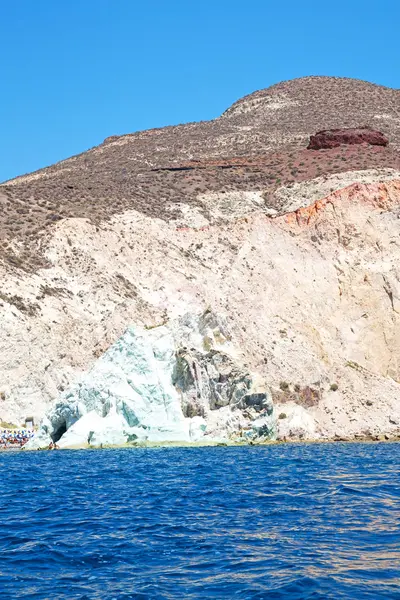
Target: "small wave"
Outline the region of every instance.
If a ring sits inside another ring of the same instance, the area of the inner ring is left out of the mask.
[[[397,465],[400,445],[352,444],[350,453],[348,446],[314,444],[282,447],[171,449],[152,451],[127,450],[59,452],[56,459],[49,453],[13,454],[2,457],[2,494],[0,498],[0,589],[5,597],[67,600],[190,599],[216,598],[305,600],[362,598],[379,599],[400,597],[395,587],[400,561],[400,475]]]

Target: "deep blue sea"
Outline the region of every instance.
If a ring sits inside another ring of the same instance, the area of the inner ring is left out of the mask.
[[[323,444],[246,447],[182,448],[14,453],[0,453],[0,599],[14,599],[182,599],[364,599],[400,598],[400,443],[379,444]]]

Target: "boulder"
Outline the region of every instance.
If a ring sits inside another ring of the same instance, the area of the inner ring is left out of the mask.
[[[293,402],[287,402],[289,403],[280,404],[275,406],[276,415],[280,415],[280,417],[277,421],[277,440],[300,439],[305,439],[314,440],[319,438],[315,421],[309,412],[303,407]]]
[[[387,146],[389,142],[385,135],[382,132],[365,127],[364,128],[333,129],[320,131],[310,137],[308,149],[315,150],[328,149],[338,147],[341,145],[353,145],[365,143],[370,145]]]

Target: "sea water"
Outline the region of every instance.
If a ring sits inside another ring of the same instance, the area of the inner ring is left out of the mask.
[[[400,599],[400,443],[379,444],[322,444],[249,447],[184,448],[0,453],[0,592],[2,598],[66,599],[257,599]]]

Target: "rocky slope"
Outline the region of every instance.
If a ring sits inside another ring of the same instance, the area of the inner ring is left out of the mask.
[[[400,92],[358,81],[327,78],[308,78],[284,83],[242,99],[216,121],[174,127],[113,138],[92,151],[0,186],[2,249],[0,267],[0,418],[19,423],[29,414],[41,418],[53,401],[73,396],[79,381],[85,383],[108,348],[132,326],[139,327],[151,346],[151,336],[166,328],[173,341],[172,383],[180,409],[179,420],[189,442],[188,419],[205,419],[204,436],[235,438],[261,417],[254,406],[237,405],[216,384],[228,389],[239,380],[261,381],[265,399],[271,394],[274,405],[274,424],[269,431],[279,438],[391,437],[400,433],[400,388],[398,332],[400,213]],[[350,145],[324,150],[307,150],[310,136],[323,129],[367,126],[380,130],[389,140],[388,146]],[[228,372],[215,357],[215,333],[199,335],[199,325],[193,326],[190,345],[180,337],[182,319],[193,323],[211,313],[226,329]],[[176,374],[184,365],[197,364],[196,372],[208,391],[203,397],[197,384],[184,385]],[[96,404],[96,416],[123,415],[126,438],[132,433],[119,397],[113,399],[106,412]],[[101,440],[104,422],[95,427],[84,421],[80,430],[83,437]],[[52,408],[43,435],[57,434],[57,408]],[[68,422],[71,427],[93,411],[85,402]],[[208,374],[218,372],[218,381]]]

